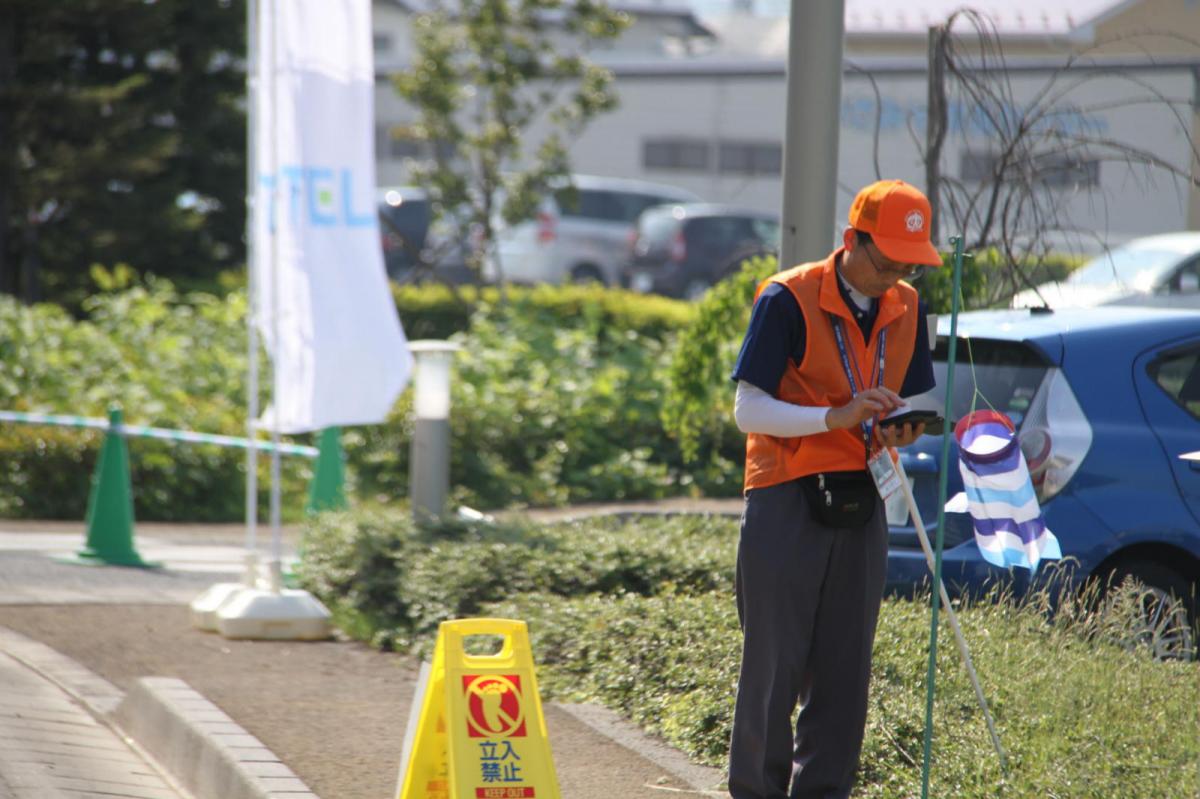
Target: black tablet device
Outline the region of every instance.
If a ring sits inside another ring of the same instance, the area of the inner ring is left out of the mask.
[[[936,435],[942,433],[944,420],[935,410],[919,409],[912,409],[880,419],[879,424],[885,427],[902,427],[906,422],[915,425],[922,423],[926,425],[924,433],[928,435]]]

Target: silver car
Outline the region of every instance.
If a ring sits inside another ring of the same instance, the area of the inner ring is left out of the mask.
[[[1155,306],[1200,309],[1200,232],[1183,232],[1136,238],[1097,256],[1073,272],[1064,281],[1041,284],[1036,289],[1023,291],[1014,296],[1011,305],[1015,308],[1049,307],[1053,309],[1107,305]]]
[[[638,215],[647,208],[658,204],[697,201],[698,197],[690,192],[667,185],[627,179],[574,175],[571,179],[576,191],[558,190],[543,199],[534,218],[508,226],[498,222],[496,226],[496,245],[485,261],[485,278],[493,282],[501,278],[520,283],[597,282],[612,286],[618,282]]]

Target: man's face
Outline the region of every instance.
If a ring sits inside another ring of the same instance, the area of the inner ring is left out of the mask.
[[[853,229],[847,228],[844,236],[845,252],[843,256],[843,275],[854,288],[869,297],[878,298],[889,289],[902,279],[912,276],[917,270],[917,265],[897,263],[888,258],[878,248],[875,243],[860,240]]]

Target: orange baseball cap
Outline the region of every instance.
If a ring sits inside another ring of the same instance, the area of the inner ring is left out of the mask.
[[[849,213],[849,223],[851,227],[870,234],[878,249],[888,258],[898,263],[942,266],[942,258],[930,241],[931,206],[925,195],[915,187],[901,180],[882,180],[869,185],[859,192],[852,204]]]

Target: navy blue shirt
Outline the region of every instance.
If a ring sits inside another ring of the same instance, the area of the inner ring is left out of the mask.
[[[801,363],[805,353],[806,341],[805,320],[795,296],[784,284],[772,283],[763,290],[754,306],[746,335],[731,377],[735,381],[744,380],[775,396],[790,358],[796,366]],[[935,386],[927,323],[927,305],[919,299],[917,331],[913,354],[900,391],[901,397],[908,397],[928,391]],[[868,311],[860,311],[848,296],[846,288],[838,281],[843,300],[856,318],[865,338],[869,336],[876,317],[878,304],[873,298]]]

